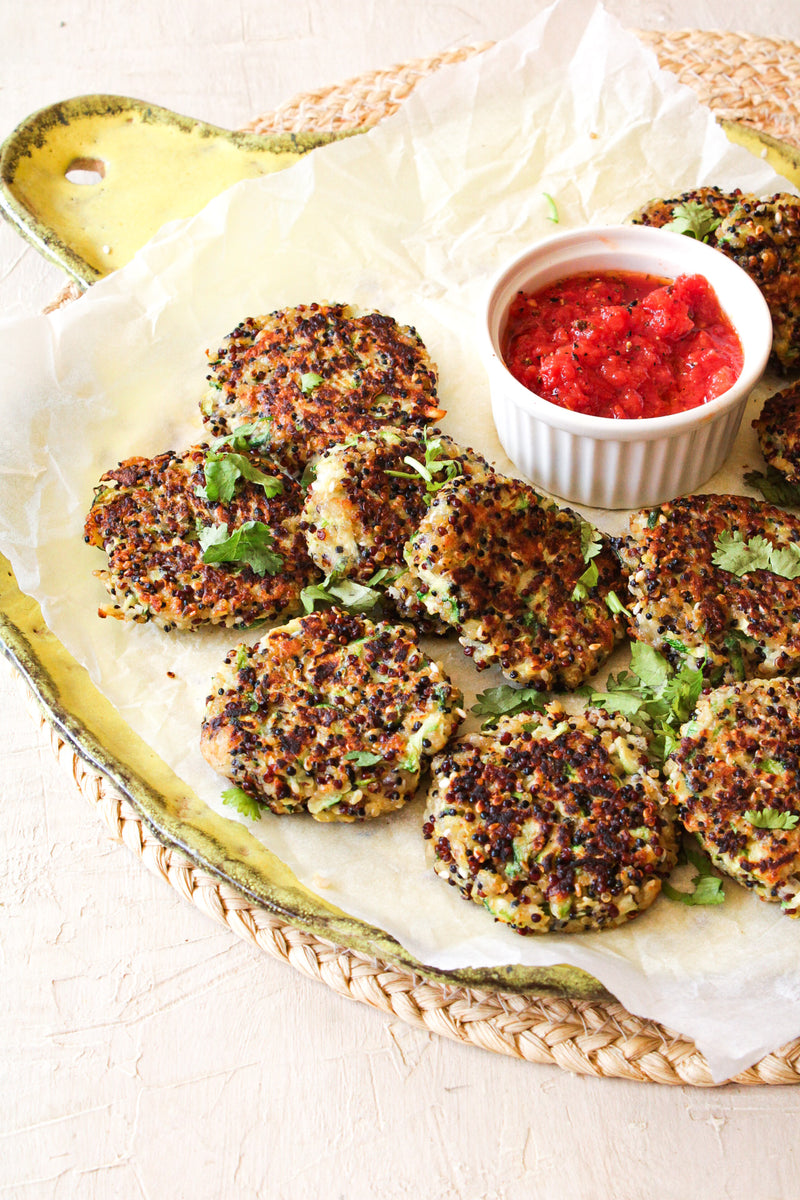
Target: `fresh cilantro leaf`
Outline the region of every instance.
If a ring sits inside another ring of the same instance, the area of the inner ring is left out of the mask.
[[[381,598],[382,592],[377,585],[392,582],[396,575],[387,568],[380,568],[365,585],[349,579],[340,579],[334,574],[328,575],[322,584],[309,585],[301,590],[300,598],[306,612],[310,614],[314,609],[316,600],[342,606],[352,612],[364,612],[374,608]]]
[[[228,447],[237,452],[245,451],[250,448],[255,448],[269,445],[271,438],[271,429],[272,419],[267,416],[237,427],[232,433],[220,436],[212,440],[210,444],[210,451],[218,451],[224,447]]]
[[[620,600],[615,591],[611,588],[605,596],[605,602],[612,615],[622,614],[631,617],[630,611]]]
[[[800,818],[797,814],[768,807],[760,811],[752,810],[745,810],[744,817],[755,828],[792,830],[796,827]]]
[[[760,491],[766,501],[781,506],[800,506],[800,484],[790,482],[775,468],[770,465],[765,473],[753,471],[744,474],[744,481],[750,486]]]
[[[258,820],[262,812],[262,806],[251,796],[238,786],[233,786],[220,793],[224,804],[232,806],[242,815],[252,820]]]
[[[249,459],[240,453],[224,452],[209,452],[205,459],[204,470],[206,482],[205,487],[198,489],[198,494],[210,502],[229,503],[233,498],[236,484],[240,478],[259,484],[269,499],[283,492],[283,482],[276,476],[267,474],[254,465]]]
[[[588,522],[581,521],[580,535],[581,539],[581,551],[584,561],[588,563],[602,551],[603,547],[602,537],[598,530]]]
[[[673,208],[673,219],[662,227],[666,230],[686,235],[701,241],[708,241],[710,236],[718,227],[721,223],[721,219],[715,215],[712,209],[698,201],[689,201],[678,205]]]
[[[202,561],[207,564],[224,563],[240,563],[250,566],[253,571],[260,576],[276,574],[283,567],[283,557],[271,549],[274,539],[269,526],[257,521],[249,521],[236,528],[229,534],[227,524],[201,527],[199,531],[199,539],[203,552]]]
[[[355,750],[347,752],[344,756],[345,760],[351,761],[358,766],[371,766],[383,761],[383,756],[369,751],[362,751]]]
[[[441,437],[430,438],[430,432],[427,428],[423,434],[425,453],[424,462],[412,456],[404,456],[403,461],[413,469],[408,472],[397,470],[387,470],[385,474],[395,477],[413,479],[420,477],[426,484],[426,502],[430,503],[433,495],[449,481],[462,473],[461,465],[457,460],[443,457],[444,447]]]
[[[300,380],[300,387],[303,394],[309,394],[315,390],[323,381],[323,377],[316,373],[308,371],[302,374]]]
[[[301,490],[307,491],[316,478],[317,470],[315,462],[311,461],[305,465],[300,481]]]
[[[777,548],[760,534],[746,541],[739,530],[731,532],[724,531],[716,539],[712,562],[716,565],[739,577],[757,570],[765,570],[788,579],[800,577],[800,547],[791,542]]]
[[[665,881],[662,885],[662,890],[665,896],[672,901],[681,903],[688,906],[701,906],[716,905],[724,903],[725,897],[722,882],[718,877],[710,875],[696,876],[692,882],[694,886],[693,891],[687,892],[677,889]]]
[[[542,194],[547,207],[547,219],[555,224],[559,223],[559,215],[556,203],[551,195],[544,191]]]
[[[531,687],[516,688],[506,683],[483,691],[476,696],[476,701],[471,710],[475,715],[492,717],[514,714],[521,711],[542,711],[546,702],[541,692]]]
[[[590,589],[596,587],[599,580],[599,572],[596,562],[590,562],[587,568],[578,579],[572,592],[571,597],[573,601],[579,602],[587,599]]]

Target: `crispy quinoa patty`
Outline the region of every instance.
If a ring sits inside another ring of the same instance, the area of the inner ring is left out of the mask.
[[[800,914],[800,683],[794,679],[779,678],[726,685],[701,695],[693,720],[682,727],[680,743],[667,761],[668,793],[685,828],[696,834],[716,865],[765,900],[779,902],[792,917]]]
[[[761,451],[766,463],[782,474],[787,480],[794,484],[800,483],[800,384],[796,383],[775,393],[766,400],[758,417],[752,424],[756,430]]]
[[[646,225],[660,228],[674,221],[678,207],[689,204],[700,204],[711,211],[714,217],[721,220],[728,216],[741,200],[755,200],[755,197],[742,193],[739,188],[729,192],[714,186],[703,186],[683,193],[671,198],[656,198],[649,201],[627,218],[628,223]]]
[[[492,732],[466,735],[434,759],[423,833],[433,847],[434,870],[469,899],[486,907],[496,919],[523,933],[598,929],[623,923],[651,904],[660,891],[662,878],[674,866],[676,847],[673,823],[655,772],[648,767],[646,743],[619,718],[569,716],[554,702],[543,713],[501,718]]]
[[[299,473],[310,458],[353,433],[387,424],[405,427],[425,424],[444,415],[436,400],[437,372],[416,330],[378,312],[361,313],[343,304],[310,304],[245,319],[225,340],[216,353],[209,352],[209,388],[201,404],[202,415],[215,434],[228,434],[239,426],[261,418],[268,422],[272,451],[292,473]]]
[[[794,195],[779,193],[764,201],[746,198],[732,210],[715,232],[715,245],[747,272],[760,289],[769,307],[773,326],[773,357],[781,367],[787,369],[796,366],[800,358],[800,199]]]
[[[712,562],[718,537],[723,534],[740,534],[744,541],[763,536],[774,546],[800,542],[800,520],[773,505],[736,495],[691,495],[633,515],[630,522],[630,536],[619,544],[618,552],[629,572],[631,636],[654,646],[676,665],[686,654],[695,665],[704,664],[705,677],[714,684],[752,678],[800,673],[800,579],[788,579],[767,570],[757,570],[738,576]]]
[[[605,598],[614,589],[621,596],[625,585],[608,540],[598,533],[597,554],[588,562],[584,545],[596,532],[576,513],[545,499],[522,481],[494,474],[481,479],[456,479],[442,487],[406,548],[407,563],[422,585],[420,597],[427,610],[458,630],[463,647],[479,669],[498,663],[508,679],[545,689],[574,689],[594,673],[611,652],[624,627],[620,617],[611,612]],[[586,584],[579,582],[588,570],[590,578]]]
[[[194,628],[204,623],[239,626],[300,611],[300,590],[318,575],[306,552],[305,543],[298,525],[303,496],[296,481],[279,470],[273,462],[252,452],[243,454],[254,468],[279,481],[279,493],[269,498],[261,485],[241,478],[229,503],[211,502],[198,492],[206,487],[206,466],[210,448],[203,444],[180,454],[169,451],[153,458],[133,457],[103,475],[85,523],[85,541],[107,551],[107,567],[95,573],[112,596],[112,603],[99,607],[99,615],[140,622],[152,621],[166,630]],[[269,527],[260,531],[276,556],[274,573],[259,574],[245,562],[205,563],[198,533],[202,528],[226,525],[229,535],[251,522]],[[225,445],[216,454],[224,455]]]
[[[304,616],[270,631],[255,646],[240,645],[231,650],[212,684],[202,728],[201,749],[208,762],[266,808],[280,815],[308,810],[319,821],[367,819],[400,808],[414,792],[430,757],[442,748],[463,719],[462,697],[438,665],[421,651],[413,632],[332,609]]]
[[[486,461],[472,451],[463,449],[440,431],[387,427],[355,435],[323,452],[314,462],[314,481],[310,484],[301,520],[311,558],[324,573],[347,577],[366,583],[378,569],[404,567],[403,547],[426,512],[433,494],[452,476],[486,476],[491,469]]]

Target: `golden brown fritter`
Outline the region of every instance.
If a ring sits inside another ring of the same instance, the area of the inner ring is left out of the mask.
[[[309,554],[324,573],[367,583],[377,570],[405,568],[402,549],[427,510],[433,496],[450,477],[488,475],[490,465],[473,451],[463,449],[440,431],[386,427],[355,435],[323,452],[314,462],[314,479],[309,488],[301,519]]]
[[[202,416],[216,435],[227,435],[239,426],[258,420],[267,423],[272,454],[292,473],[300,474],[310,458],[354,433],[388,424],[405,428],[427,424],[445,415],[436,400],[437,372],[416,330],[378,312],[361,313],[343,304],[310,304],[245,319],[224,341],[217,353],[209,353],[209,388],[201,405]]]
[[[677,209],[685,205],[699,204],[710,211],[713,217],[721,220],[728,216],[738,203],[744,200],[753,200],[757,198],[744,193],[739,189],[725,191],[714,186],[703,186],[667,199],[657,198],[649,201],[626,219],[631,223],[662,227],[675,219]]]
[[[713,244],[747,272],[759,287],[769,307],[773,325],[773,359],[784,369],[795,367],[800,359],[800,199],[794,195],[779,193],[766,200],[744,199],[732,211],[715,231]]]
[[[497,662],[509,680],[545,689],[576,688],[597,670],[624,631],[620,616],[610,609],[606,599],[613,590],[620,598],[625,586],[608,540],[572,511],[545,499],[522,481],[494,474],[481,479],[456,479],[445,485],[437,494],[406,549],[407,564],[422,584],[420,599],[429,611],[459,631],[460,641],[479,669]]]
[[[423,834],[432,845],[434,870],[469,899],[486,907],[496,919],[521,933],[570,932],[608,927],[627,921],[654,901],[677,856],[673,822],[655,771],[648,766],[646,743],[620,718],[568,716],[557,704],[549,704],[544,712],[501,718],[491,732],[464,736],[434,759]]]
[[[680,743],[667,761],[668,793],[684,826],[698,837],[716,865],[767,901],[779,902],[790,916],[800,916],[800,694],[797,680],[780,678],[727,685],[702,694],[692,721],[682,727]]]
[[[100,608],[99,615],[140,622],[153,621],[165,630],[194,628],[204,623],[239,626],[300,611],[300,590],[319,575],[306,554],[305,541],[298,528],[302,497],[298,483],[261,455],[224,444],[213,450],[203,443],[180,454],[170,451],[151,458],[133,457],[103,475],[85,524],[85,541],[107,551],[107,567],[96,572],[114,601]],[[275,482],[266,486],[237,474],[229,502],[206,498],[208,462],[238,455],[247,469]],[[239,539],[230,546],[230,554],[248,554],[248,559],[214,562],[203,561],[225,551],[204,548],[206,538],[221,542],[226,534]]]
[[[762,454],[768,465],[776,470],[793,484],[800,483],[800,384],[796,383],[775,393],[766,400],[758,417],[752,424],[756,430]]]
[[[702,665],[706,679],[715,684],[753,677],[769,677],[800,672],[800,579],[789,579],[763,568],[738,575],[714,562],[719,537],[740,537],[746,543],[755,538],[764,538],[773,546],[800,545],[800,520],[775,506],[736,495],[691,495],[632,515],[629,536],[617,548],[628,571],[632,636],[657,648],[676,665],[686,656],[696,666]]]
[[[406,628],[375,622],[334,608],[304,616],[270,631],[254,646],[241,645],[231,650],[210,688],[202,729],[201,748],[206,760],[260,805],[279,815],[308,810],[319,821],[351,821],[373,817],[400,808],[415,791],[429,758],[444,746],[463,718],[461,693],[452,685],[440,666],[421,651],[414,634]]]

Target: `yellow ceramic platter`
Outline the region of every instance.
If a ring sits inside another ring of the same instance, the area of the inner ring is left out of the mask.
[[[336,134],[287,135],[265,138],[222,130],[138,101],[112,96],[89,96],[50,107],[25,120],[0,148],[0,207],[22,234],[78,281],[86,285],[127,261],[165,221],[194,214],[218,193],[239,180],[284,168]],[[196,863],[287,920],[333,942],[412,969],[432,979],[493,990],[521,990],[533,994],[561,994],[583,999],[609,996],[600,983],[585,972],[567,965],[550,968],[517,967],[441,972],[418,963],[387,933],[348,916],[302,886],[288,869],[239,823],[228,820],[206,807],[131,729],[49,630],[35,601],[20,592],[8,561],[0,555],[0,648],[22,673],[50,721],[81,756],[127,797],[159,839],[182,850]],[[800,184],[799,151],[744,126],[726,123],[727,135],[763,158],[795,184]]]

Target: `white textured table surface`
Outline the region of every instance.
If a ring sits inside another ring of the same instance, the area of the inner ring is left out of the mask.
[[[588,1079],[505,1059],[433,1037],[343,998],[240,941],[187,903],[112,840],[51,753],[47,737],[25,711],[13,673],[0,668],[0,863],[0,1195],[28,1200],[70,1197],[323,1198],[413,1197],[483,1200],[723,1197],[781,1200],[797,1194],[799,1089],[729,1087],[708,1092]],[[431,0],[239,0],[226,6],[210,0],[142,0],[127,8],[82,0],[0,1],[0,43],[5,49],[0,103],[0,137],[36,108],[73,95],[105,91],[137,96],[224,126],[236,127],[298,93],[459,45],[503,37],[543,7],[539,0],[435,2]],[[616,0],[607,7],[631,27],[728,29],[800,40],[800,5],[776,0]],[[0,313],[36,312],[59,291],[63,277],[4,225],[0,229]]]

